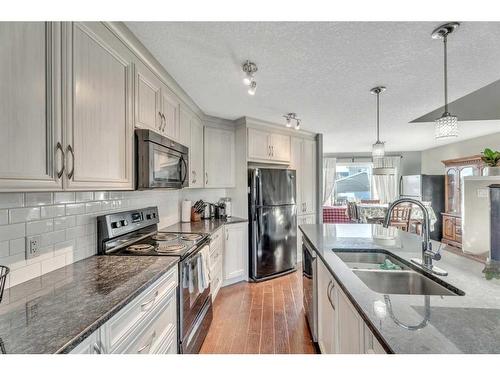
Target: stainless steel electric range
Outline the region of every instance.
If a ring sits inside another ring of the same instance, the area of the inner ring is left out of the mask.
[[[205,338],[213,318],[210,287],[208,282],[199,280],[203,278],[208,281],[210,276],[199,273],[203,268],[202,263],[207,259],[202,259],[209,242],[208,234],[179,233],[163,232],[158,231],[159,216],[157,207],[149,207],[141,209],[109,214],[97,218],[98,231],[98,254],[118,256],[123,255],[132,256],[172,256],[179,257],[178,317],[178,335],[179,341],[178,352],[190,354],[198,353]]]

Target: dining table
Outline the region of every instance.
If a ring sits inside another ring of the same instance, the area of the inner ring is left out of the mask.
[[[361,223],[369,223],[378,222],[382,223],[384,219],[388,209],[389,204],[373,203],[358,203],[357,206],[359,218]],[[417,224],[421,224],[423,221],[423,213],[421,209],[413,204],[410,216],[410,222]],[[432,207],[430,202],[422,202],[426,208],[429,215],[431,226],[430,230],[434,230],[434,225],[437,221],[436,215]]]

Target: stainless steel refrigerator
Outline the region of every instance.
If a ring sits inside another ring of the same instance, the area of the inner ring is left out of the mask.
[[[250,278],[256,281],[260,281],[281,275],[295,270],[297,261],[297,225],[296,202],[296,174],[294,170],[284,169],[252,168],[248,170],[249,191],[249,238],[250,260]]]
[[[431,233],[431,238],[437,241],[441,241],[442,237],[442,217],[441,213],[444,212],[445,206],[445,175],[409,175],[407,176],[401,176],[399,189],[401,197],[412,198],[417,200],[430,202],[436,216],[437,220]]]

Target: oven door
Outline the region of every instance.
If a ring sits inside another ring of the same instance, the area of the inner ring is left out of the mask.
[[[189,334],[205,304],[207,299],[210,299],[210,284],[203,289],[203,282],[200,278],[200,272],[203,260],[201,249],[201,248],[180,262],[180,285],[179,289],[180,293],[180,333],[179,337],[181,341],[185,340]],[[208,267],[206,267],[206,273],[205,277],[209,280]]]

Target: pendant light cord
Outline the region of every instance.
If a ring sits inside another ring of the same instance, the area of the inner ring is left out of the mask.
[[[445,109],[444,113],[448,113],[448,97],[447,78],[447,35],[444,35],[443,39],[444,47],[444,89]]]
[[[380,91],[378,91],[377,94],[377,143],[380,143],[379,136],[379,99]]]

